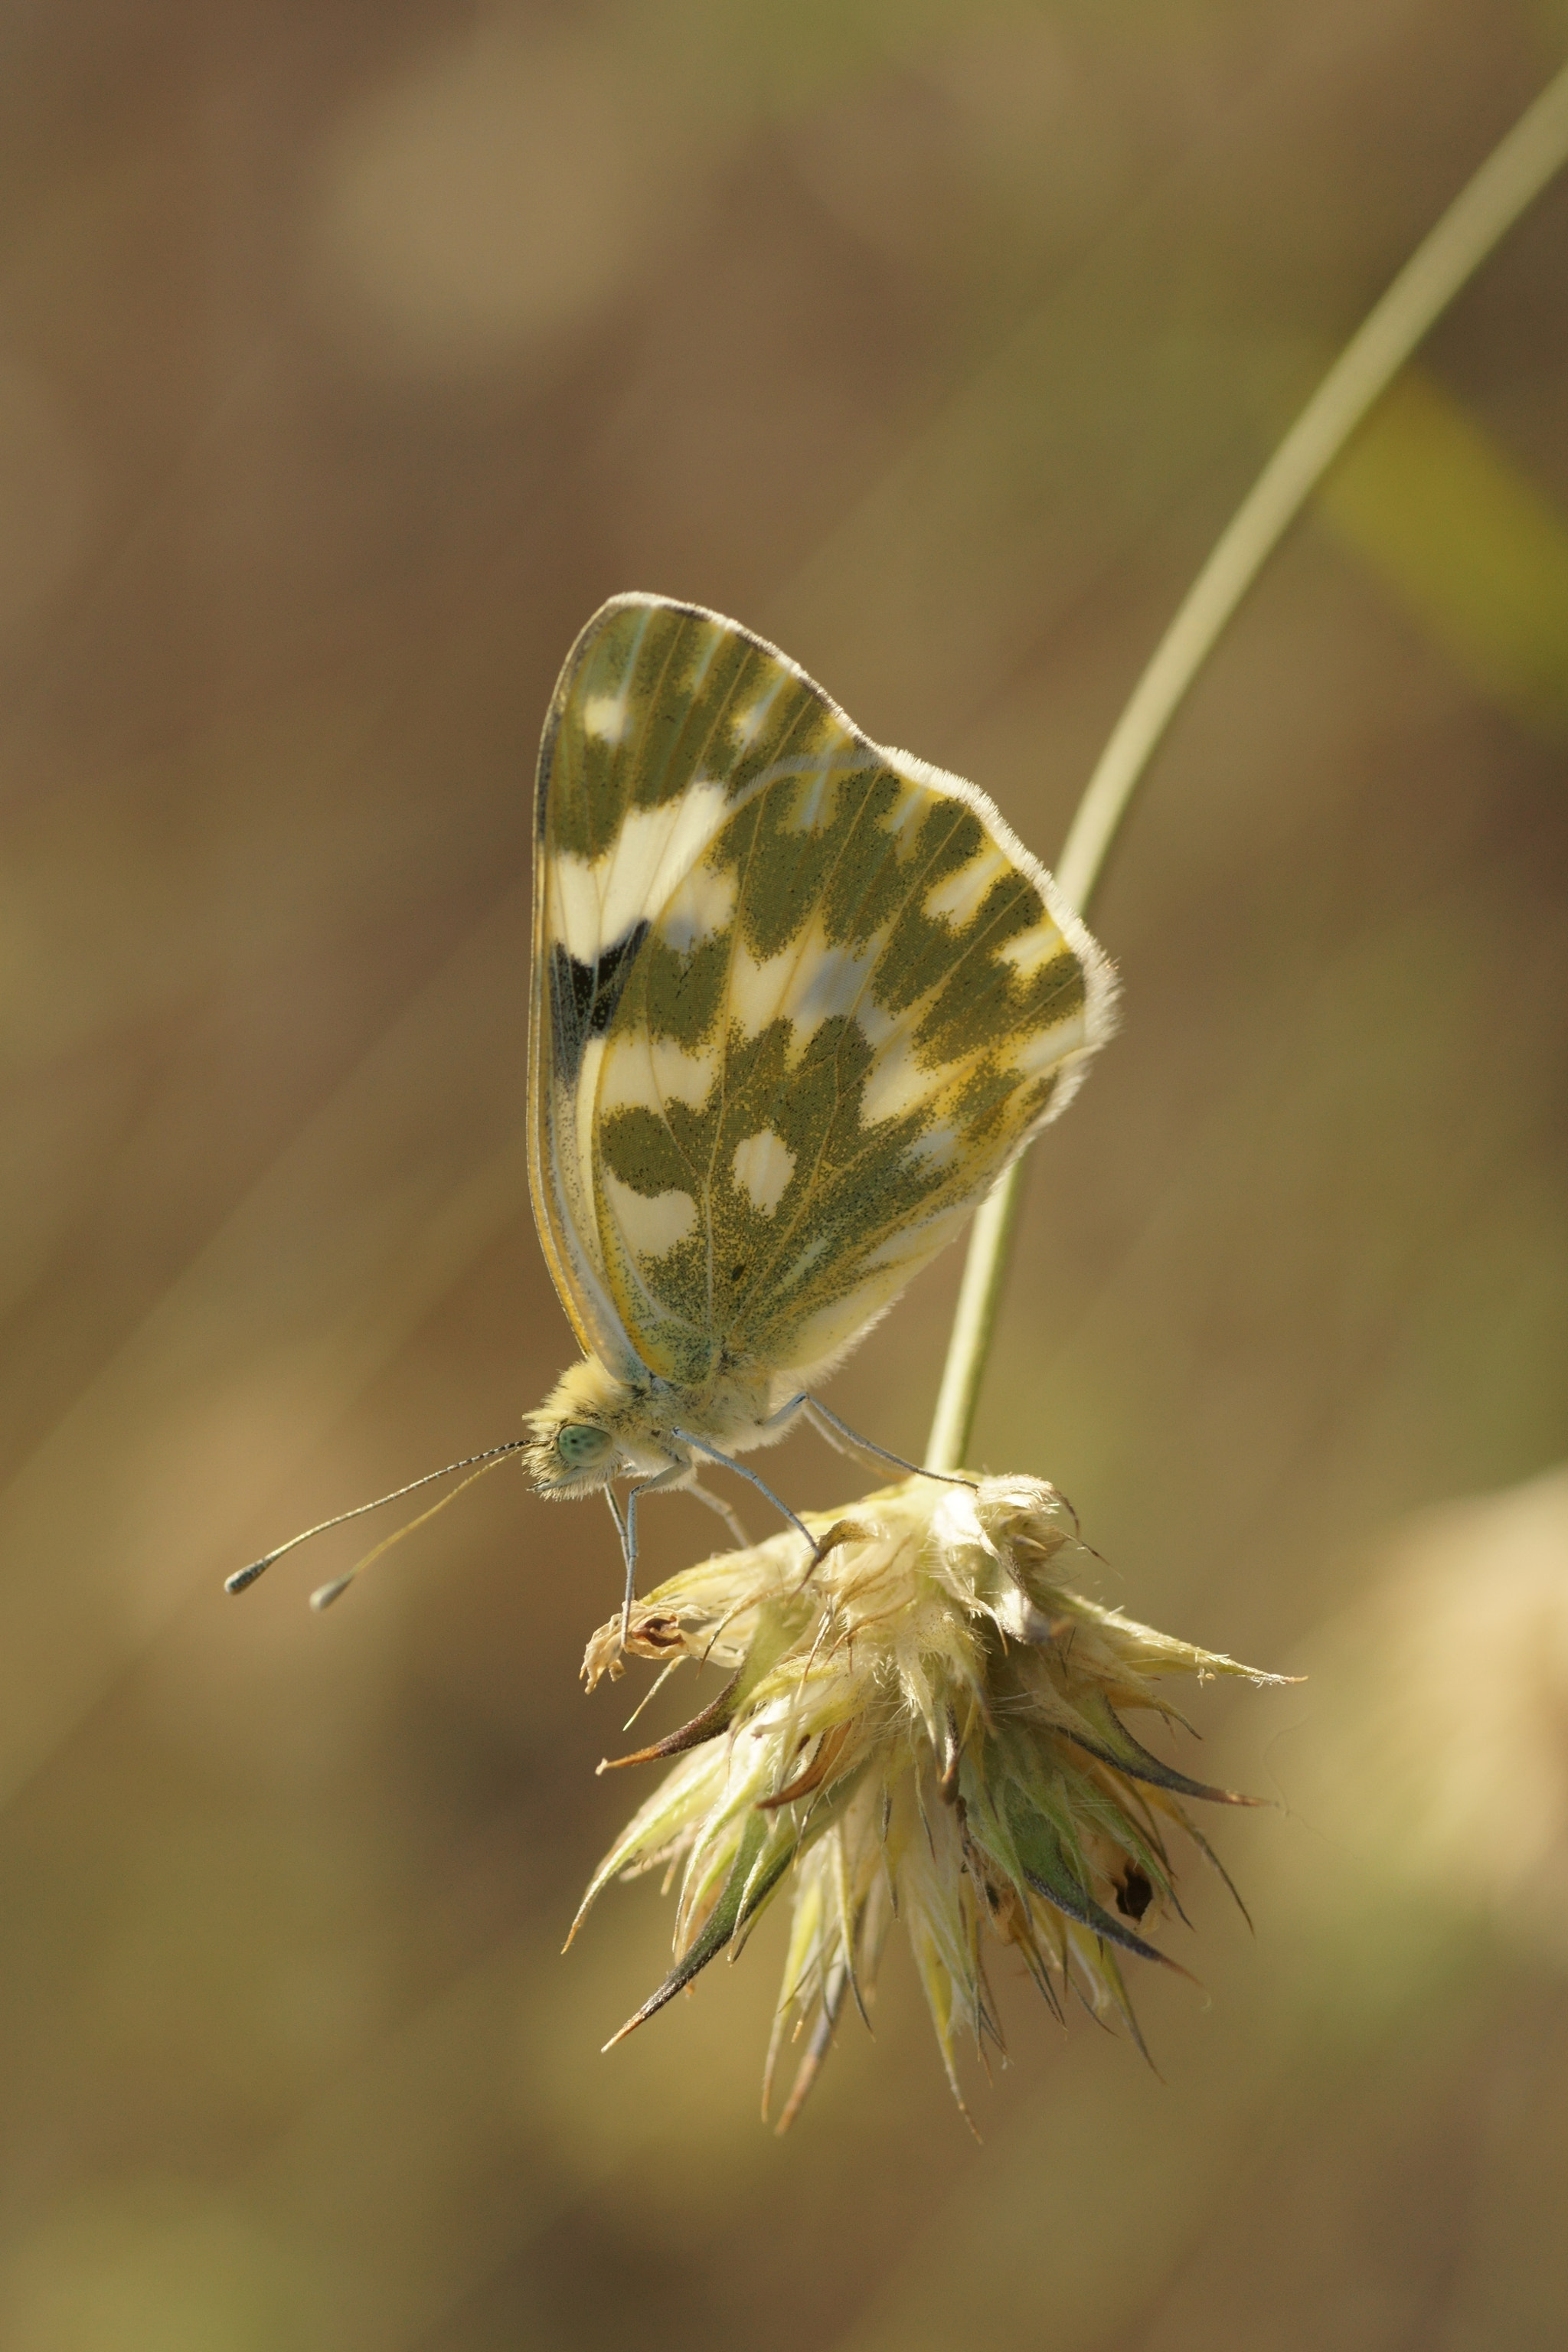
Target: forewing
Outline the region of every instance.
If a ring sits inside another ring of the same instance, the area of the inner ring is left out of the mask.
[[[1100,953],[982,793],[906,755],[876,747],[784,656],[718,616],[642,598],[617,600],[592,623],[569,664],[542,772],[543,1007],[536,998],[535,1037],[547,1026],[551,1068],[541,1085],[535,1184],[563,1203],[558,1258],[577,1248],[595,1302],[579,1327],[672,1380],[698,1383],[726,1364],[805,1376],[841,1353],[947,1239],[1026,1139],[1061,1107],[1110,1024],[1111,977]]]
[[[662,599],[630,594],[613,599],[587,624],[568,657],[555,689],[542,743],[536,793],[530,1116],[531,1188],[537,1223],[556,1285],[582,1342],[618,1370],[672,1369],[657,1332],[669,1318],[637,1276],[650,1231],[664,1230],[646,1213],[629,1246],[595,1158],[596,1099],[606,1034],[661,913],[667,937],[679,940],[682,898],[708,848],[752,786],[768,755],[752,756],[735,717],[805,681],[785,659],[719,616]],[[679,1335],[683,1359],[706,1341],[706,1328]]]

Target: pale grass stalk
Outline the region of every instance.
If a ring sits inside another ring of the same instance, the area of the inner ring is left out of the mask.
[[[1470,277],[1568,161],[1568,69],[1564,67],[1500,142],[1411,257],[1340,355],[1265,467],[1186,596],[1125,706],[1079,803],[1056,872],[1068,901],[1085,916],[1138,785],[1173,717],[1271,553],[1375,404]],[[925,1461],[932,1470],[952,1472],[965,1462],[1021,1197],[1022,1159],[1006,1171],[975,1216]]]

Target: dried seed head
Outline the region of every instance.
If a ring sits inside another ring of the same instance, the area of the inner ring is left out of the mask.
[[[725,1947],[733,1948],[786,1880],[794,1893],[794,1919],[768,2074],[784,2040],[805,2038],[805,2052],[779,2127],[791,2120],[816,2075],[846,1998],[864,2006],[894,1916],[910,1937],[955,2096],[957,2031],[1001,2042],[984,1964],[987,1936],[1016,1948],[1054,2008],[1072,1990],[1098,2012],[1119,2011],[1137,2036],[1118,1955],[1174,1966],[1149,1937],[1176,1905],[1167,1836],[1175,1826],[1210,1851],[1186,1814],[1186,1801],[1252,1802],[1180,1774],[1139,1742],[1122,1718],[1138,1707],[1170,1717],[1158,1685],[1173,1673],[1269,1677],[1128,1620],[1072,1591],[1063,1573],[1086,1558],[1068,1511],[1050,1486],[1025,1476],[988,1479],[973,1489],[916,1477],[809,1522],[818,1559],[792,1530],[753,1549],[718,1555],[667,1581],[634,1611],[628,1648],[663,1662],[688,1657],[728,1670],[724,1689],[683,1729],[617,1762],[679,1759],[599,1865],[582,1911],[609,1882],[664,1863],[680,1873],[673,1969],[621,2033],[648,2019]],[[621,1670],[618,1617],[592,1637],[583,1668],[589,1687]]]

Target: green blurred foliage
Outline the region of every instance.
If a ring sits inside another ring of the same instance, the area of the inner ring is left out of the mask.
[[[1057,1477],[1133,1615],[1311,1680],[1292,1693],[1200,1699],[1205,1775],[1281,1799],[1218,1832],[1258,1933],[1194,1875],[1191,1960],[1211,1991],[1135,1987],[1158,2064],[1004,1982],[1016,2063],[973,2091],[979,2149],[952,2109],[908,1972],[890,1967],[871,2039],[852,2023],[792,2138],[755,2121],[776,1935],[605,2060],[597,2046],[662,1974],[669,1920],[652,1885],[612,1895],[562,1961],[578,1891],[630,1798],[594,1771],[626,1710],[577,1691],[575,1660],[616,1590],[605,1514],[542,1507],[500,1472],[318,1621],[303,1592],[355,1555],[349,1529],[233,1605],[222,1573],[296,1527],[510,1432],[569,1352],[527,1217],[521,1155],[529,778],[544,699],[574,629],[617,587],[694,595],[778,636],[873,733],[979,779],[1048,858],[1106,730],[1186,583],[1315,373],[1561,55],[1565,19],[1532,0],[1022,0],[584,6],[86,0],[0,23],[0,2340],[18,2352],[458,2352],[723,2340],[934,2348],[978,2330],[1085,2352],[1556,2346],[1563,2308],[1568,1528],[1559,1490],[1568,1333],[1564,679],[1568,675],[1568,189],[1551,193],[1466,295],[1273,567],[1173,733],[1120,850],[1098,924],[1126,980],[1126,1030],[1037,1158],[979,1437],[991,1462]],[[958,1270],[943,1261],[835,1381],[834,1407],[899,1450],[921,1442]],[[651,1579],[710,1540],[707,1517],[679,1499],[647,1513]],[[794,1439],[774,1461],[793,1501],[845,1499],[835,1460]]]
[[[1554,738],[1568,730],[1568,523],[1531,479],[1460,404],[1414,371],[1391,392],[1321,493],[1323,511],[1484,693]]]

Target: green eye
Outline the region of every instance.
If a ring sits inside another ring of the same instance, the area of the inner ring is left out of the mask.
[[[555,1441],[557,1452],[569,1467],[584,1469],[598,1461],[609,1448],[610,1441],[605,1431],[588,1424],[568,1423],[560,1428]]]

